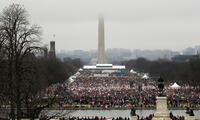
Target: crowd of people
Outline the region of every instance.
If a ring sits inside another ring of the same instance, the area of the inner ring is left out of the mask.
[[[123,118],[123,117],[109,118],[104,117],[100,116],[102,117],[94,116],[96,117],[66,117],[68,118],[64,117],[59,117],[61,118],[56,117],[53,119],[60,120],[109,120],[107,119],[112,120],[130,120],[130,118],[128,117]],[[48,120],[48,118],[47,118],[43,117],[45,118],[40,118],[40,120]]]
[[[103,73],[84,71],[79,71],[79,73],[68,86],[64,86],[65,88],[60,91],[60,97],[64,98],[60,102],[61,108],[63,105],[72,107],[99,108],[113,108],[136,107],[155,107],[156,100],[156,96],[158,95],[157,83],[157,79],[151,78],[142,78],[142,75],[138,74],[133,74],[129,72],[123,72],[123,74],[117,73]],[[200,87],[194,87],[182,85],[180,89],[173,89],[173,93],[169,94],[167,92],[168,102],[169,107],[182,107],[186,106],[195,107],[200,107]],[[169,84],[166,83],[165,88],[166,91],[170,91]],[[58,87],[63,88],[63,85]]]
[[[136,74],[135,75],[128,73],[121,74],[117,73],[112,73],[105,77],[100,77],[102,76],[95,77],[96,74],[100,75],[100,73],[93,73],[86,71],[80,73],[76,78],[69,86],[68,91],[70,94],[70,96],[66,96],[65,103],[69,104],[70,105],[88,105],[91,107],[101,107],[105,108],[114,107],[126,107],[134,105],[135,106],[140,106],[141,103],[145,106],[154,106],[155,104],[155,95],[149,94],[156,91],[155,89],[149,90],[151,89],[140,90],[138,84],[142,84],[140,86],[143,84],[151,83],[152,83],[152,85],[147,85],[149,86],[153,86],[153,82],[154,81],[150,79],[146,80],[140,79],[140,76]],[[142,103],[139,102],[142,101]]]
[[[127,71],[119,73],[118,72],[112,73],[104,73],[85,71],[81,71],[67,84],[61,84],[59,83],[49,87],[46,92],[44,96],[51,96],[56,90],[60,91],[57,97],[62,99],[58,99],[58,104],[60,108],[66,107],[71,108],[87,108],[85,109],[92,108],[99,108],[103,109],[108,108],[121,108],[144,107],[155,107],[156,103],[156,96],[158,95],[159,91],[157,87],[157,78],[143,78],[144,75],[127,72]],[[198,86],[195,87],[187,85],[181,85],[181,88],[177,89],[171,89],[169,83],[165,82],[165,92],[168,100],[167,101],[168,107],[187,107],[200,108],[200,87]],[[66,118],[58,118],[61,120],[104,120],[108,119],[117,120],[128,120],[131,118],[125,118],[119,117],[115,118],[95,117],[70,117]],[[137,115],[138,120],[152,120],[154,115],[152,114],[146,117]],[[173,120],[184,120],[184,116],[173,116],[170,112],[170,118]]]
[[[128,117],[118,117],[114,118],[116,117],[108,118],[104,117],[100,116],[102,117],[94,116],[96,117],[53,117],[54,120],[130,120],[130,118]],[[144,117],[146,116],[142,116],[136,115],[137,119],[138,120],[152,120],[152,119],[154,116],[154,114],[149,114],[151,115]],[[173,120],[185,120],[185,117],[183,116],[174,116],[170,111],[169,117]],[[46,117],[41,117],[40,120],[48,120],[48,119],[47,115]]]
[[[86,108],[114,108],[149,107],[155,107],[156,101],[156,97],[158,94],[157,82],[157,78],[143,78],[141,74],[134,74],[127,71],[119,73],[120,72],[108,73],[104,73],[85,71],[79,71],[79,72],[68,85],[64,84],[57,84],[48,88],[46,96],[50,96],[55,89],[59,89],[59,93],[58,98],[62,98],[58,102],[60,107],[69,107],[73,108],[77,107]],[[194,87],[186,85],[181,85],[181,88],[177,89],[169,89],[169,83],[165,82],[165,90],[168,100],[168,106],[171,107],[187,107],[187,106],[195,108],[200,108],[200,87],[198,86]]]
[[[187,107],[185,106],[189,107],[198,108],[200,107],[200,88],[198,87],[182,86],[182,88],[178,89],[174,89],[173,92],[173,94],[167,95],[168,99],[168,105],[171,107]]]
[[[185,117],[183,116],[174,116],[170,111],[170,118],[173,120],[185,120]]]

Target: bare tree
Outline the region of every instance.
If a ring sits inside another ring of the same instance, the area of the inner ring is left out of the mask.
[[[2,30],[1,32],[1,27],[0,29],[0,61],[1,63],[4,58],[5,52],[4,44],[5,42],[5,34]]]
[[[56,90],[52,96],[48,98],[48,102],[42,103],[44,95],[43,91],[52,84],[60,83],[66,80],[72,74],[76,71],[75,67],[72,62],[63,63],[57,59],[52,59],[48,58],[47,49],[39,46],[41,33],[40,28],[36,25],[31,26],[28,20],[28,15],[24,7],[18,4],[13,4],[8,7],[4,9],[0,16],[0,50],[2,50],[4,60],[3,60],[5,67],[3,66],[4,69],[0,69],[4,71],[5,77],[3,82],[0,81],[0,86],[2,82],[4,84],[4,88],[0,90],[2,90],[0,94],[3,98],[2,100],[5,101],[5,97],[7,99],[8,103],[11,107],[10,117],[14,120],[15,118],[20,119],[22,118],[22,112],[25,112],[26,116],[32,119],[38,116],[43,109],[52,106],[56,101],[56,97],[59,93],[59,90]],[[43,58],[36,57],[38,51],[43,51],[45,54]],[[0,58],[0,63],[2,61]]]
[[[23,78],[20,73],[28,70],[30,68],[22,66],[27,62],[27,57],[31,55],[34,55],[35,51],[39,48],[38,45],[40,39],[39,39],[41,34],[40,29],[40,27],[33,25],[31,26],[28,20],[28,15],[24,7],[19,4],[13,4],[6,8],[5,8],[0,16],[0,42],[2,42],[3,47],[6,52],[6,58],[8,62],[8,75],[9,77],[6,83],[9,87],[9,99],[11,103],[11,115],[12,119],[15,119],[15,113],[14,108],[16,105],[17,111],[17,119],[21,119],[21,98],[22,94]]]

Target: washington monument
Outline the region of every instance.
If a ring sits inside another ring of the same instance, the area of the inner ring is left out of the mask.
[[[105,55],[105,48],[104,33],[104,20],[103,16],[101,16],[99,17],[98,30],[98,59],[97,64],[106,64]]]
[[[101,15],[99,18],[98,25],[98,57],[97,64],[95,65],[85,65],[84,64],[83,69],[88,70],[96,71],[107,72],[113,72],[125,70],[125,66],[123,65],[117,65],[107,64],[105,58],[105,47],[104,32],[104,19]]]

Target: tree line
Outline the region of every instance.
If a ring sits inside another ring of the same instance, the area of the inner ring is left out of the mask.
[[[143,58],[139,58],[135,60],[130,60],[122,62],[122,64],[126,65],[127,69],[133,69],[139,72],[149,73],[152,77],[158,77],[160,76],[164,78],[166,82],[170,83],[177,82],[182,85],[182,84],[193,85],[195,86],[200,84],[200,60],[198,56],[195,56],[190,59],[184,62],[178,62],[161,59],[154,61],[150,61]]]
[[[79,59],[68,59],[63,62],[59,59],[46,56],[40,56],[44,51],[44,47],[41,46],[41,28],[37,25],[31,25],[29,21],[28,14],[26,10],[22,5],[18,4],[13,4],[5,8],[4,8],[0,14],[0,92],[0,105],[9,105],[10,113],[10,118],[14,120],[15,119],[21,119],[24,114],[29,118],[33,119],[38,116],[42,109],[49,106],[54,103],[56,94],[59,94],[59,91],[55,92],[55,96],[50,97],[46,103],[42,103],[43,91],[49,86],[56,83],[62,83],[67,80],[70,75],[74,74],[77,70],[82,64]]]

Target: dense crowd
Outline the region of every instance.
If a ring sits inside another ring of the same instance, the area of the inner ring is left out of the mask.
[[[62,120],[108,120],[106,119],[113,120],[130,120],[130,118],[128,117],[123,118],[123,117],[109,118],[104,117],[100,117],[96,116],[97,117],[66,117],[68,118],[63,117],[57,118],[55,116],[55,119]],[[47,118],[43,117],[45,118],[41,118],[41,120],[47,120]]]
[[[173,90],[173,94],[169,95],[167,95],[168,99],[168,105],[171,107],[176,107],[183,106],[181,107],[186,106],[190,107],[199,108],[200,106],[200,88],[198,87],[182,86],[183,87],[179,89],[175,89]]]
[[[109,118],[104,117],[100,116],[102,117],[94,116],[96,117],[54,117],[55,120],[130,120],[130,118],[128,117],[119,117],[113,118],[115,117]],[[150,114],[150,115],[145,117],[143,116],[136,115],[137,119],[138,120],[152,120],[152,119],[154,116],[154,114]],[[170,111],[169,117],[173,120],[185,120],[185,117],[183,116],[174,116]],[[47,116],[45,117],[40,118],[40,120],[47,120],[48,118]]]
[[[170,118],[173,120],[184,120],[186,118],[183,116],[174,116],[170,111]]]
[[[67,103],[71,105],[77,104],[84,105],[88,105],[91,107],[102,107],[106,108],[113,107],[123,107],[132,106],[130,105],[139,106],[141,103],[145,106],[153,106],[155,103],[155,95],[149,94],[157,91],[154,89],[148,89],[148,87],[154,87],[153,85],[147,85],[147,83],[151,83],[154,84],[152,79],[147,79],[149,80],[140,79],[141,77],[136,74],[135,75],[126,73],[124,74],[112,73],[111,75],[110,73],[108,77],[94,77],[94,75],[99,73],[82,72],[78,77],[77,75],[76,79],[69,86],[69,93],[71,93],[66,100],[66,104]],[[140,90],[138,84],[149,86],[143,90]],[[142,103],[139,102],[142,101]]]
[[[112,108],[137,107],[155,107],[156,97],[158,94],[157,83],[157,79],[151,78],[143,78],[141,74],[133,74],[129,72],[115,73],[103,73],[84,71],[80,71],[73,79],[68,85],[58,84],[49,88],[50,90],[54,90],[59,88],[59,98],[63,98],[59,102],[60,107],[68,106],[71,107],[97,108]],[[167,94],[168,102],[168,106],[173,107],[181,107],[188,106],[196,108],[200,106],[200,86],[194,87],[186,85],[182,85],[180,89],[170,89],[168,84],[166,81],[165,88]],[[49,91],[46,96],[51,95]]]

